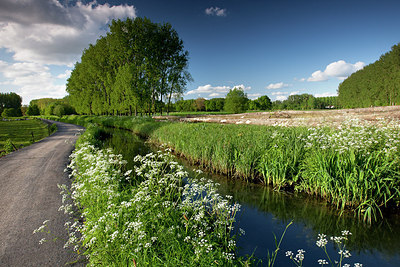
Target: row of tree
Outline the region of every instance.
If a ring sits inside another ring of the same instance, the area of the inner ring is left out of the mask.
[[[338,89],[339,101],[343,107],[348,108],[377,106],[396,105],[400,105],[400,44],[397,45],[393,46],[391,50],[380,57],[380,59],[373,63],[354,73],[340,84]]]
[[[157,110],[162,112],[163,102],[167,103],[166,107],[169,108],[172,98],[182,94],[187,82],[192,79],[187,70],[188,64],[188,52],[184,50],[183,42],[169,23],[161,24],[154,23],[145,18],[137,18],[133,20],[128,17],[125,21],[113,20],[106,36],[102,37],[85,49],[80,62],[76,63],[67,84],[67,90],[72,104],[79,114],[136,114],[140,112],[152,113]]]
[[[226,99],[224,98],[215,98],[207,100],[203,98],[184,100],[180,100],[171,106],[172,111],[184,112],[203,111],[226,111],[235,113],[239,109],[240,111],[251,110],[301,110],[324,109],[340,108],[341,106],[338,101],[338,96],[324,97],[315,97],[309,94],[295,95],[289,96],[285,101],[279,101],[279,100],[272,102],[268,96],[262,96],[254,100],[249,100],[243,92],[240,93],[236,88],[229,93],[226,97],[234,95],[237,101],[233,101],[233,104],[225,105]],[[238,108],[233,106],[240,106]]]
[[[21,112],[22,102],[22,97],[17,94],[13,92],[9,92],[11,93],[0,93],[0,113],[2,117],[17,117],[22,116],[22,110]]]
[[[241,89],[235,88],[228,93],[226,98],[215,98],[209,99],[201,98],[184,100],[182,99],[176,102],[171,106],[171,110],[179,112],[207,111],[225,111],[235,113],[242,112],[248,110],[270,110],[272,106],[271,99],[267,96],[262,96],[257,99],[253,100],[248,99],[247,95]]]
[[[310,94],[303,94],[299,95],[291,95],[285,100],[281,101],[277,100],[272,103],[272,110],[304,110],[323,109],[342,108],[339,102],[337,96],[323,97],[315,97]]]

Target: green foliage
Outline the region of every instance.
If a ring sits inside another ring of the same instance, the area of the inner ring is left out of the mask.
[[[299,128],[277,128],[270,136],[270,145],[266,151],[262,155],[258,165],[258,169],[261,173],[265,184],[269,184],[277,188],[288,186],[293,186],[297,181],[301,170],[300,168],[305,156],[305,141],[298,138],[298,137],[307,132],[307,129]]]
[[[6,153],[10,153],[14,151],[15,149],[13,144],[11,140],[12,139],[7,139],[4,145],[4,149]]]
[[[156,24],[145,18],[139,18],[133,19],[128,18],[124,21],[118,20],[111,23],[109,33],[84,50],[80,62],[75,65],[67,84],[67,89],[72,104],[80,114],[110,114],[119,115],[123,114],[152,113],[156,111],[162,112],[164,108],[163,99],[167,104],[169,110],[172,96],[176,97],[183,94],[187,82],[193,80],[187,70],[188,64],[188,52],[184,50],[183,42],[170,24]]]
[[[49,128],[49,135],[56,132],[58,129],[57,125],[54,123],[50,125]]]
[[[213,99],[206,100],[205,103],[205,107],[207,111],[223,111],[224,109],[225,99],[223,98],[211,98]]]
[[[239,88],[234,88],[229,91],[229,92],[226,97],[224,106],[224,110],[227,112],[234,113],[241,113],[246,111],[247,109],[247,105],[248,101],[247,94],[245,94],[243,90]]]
[[[254,100],[250,100],[249,103],[249,110],[270,110],[272,107],[272,103],[269,97],[265,95],[266,96],[262,96]]]
[[[0,114],[2,114],[6,108],[11,108],[15,110],[14,112],[16,112],[14,117],[22,116],[21,109],[22,98],[17,94],[12,92],[10,93],[0,93]]]
[[[205,99],[203,98],[197,98],[195,101],[195,107],[196,111],[205,111]]]
[[[3,113],[2,111],[1,115],[3,118],[12,117],[18,117],[22,116],[22,114],[21,109],[9,108],[4,108]]]
[[[32,116],[36,116],[40,115],[40,111],[38,105],[34,104],[30,104],[26,112],[27,115]]]
[[[338,89],[339,99],[342,106],[348,108],[362,107],[379,106],[396,105],[400,105],[400,44],[398,44],[393,46],[391,50],[380,57],[380,59],[373,63],[354,73],[340,84]]]
[[[309,94],[303,94],[301,95],[292,95],[288,97],[288,99],[281,101],[274,101],[272,104],[272,109],[277,110],[306,110],[319,109],[323,109],[342,108],[338,101],[338,96],[322,97],[315,97]]]
[[[41,115],[40,114],[49,116],[52,115],[60,116],[67,115],[76,114],[76,112],[74,108],[70,105],[68,96],[61,99],[46,98],[31,100],[30,105],[28,109],[28,112],[30,107],[32,114],[28,114],[30,115]],[[39,110],[39,114],[38,114],[38,110]]]

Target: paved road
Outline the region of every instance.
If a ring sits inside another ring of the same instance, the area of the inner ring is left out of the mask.
[[[69,184],[68,176],[64,171],[75,142],[77,138],[76,133],[83,128],[75,125],[56,122],[58,130],[55,134],[32,145],[10,154],[0,159],[0,266],[63,266],[76,260],[76,256],[73,252],[63,248],[67,235],[64,225],[68,217],[58,210],[61,205],[61,198],[57,184]],[[48,237],[46,233],[33,234],[33,230],[41,226],[44,220],[50,220],[48,225],[52,233],[61,238],[55,241],[50,241],[40,245],[39,240],[43,237]],[[79,264],[71,264],[75,267]]]

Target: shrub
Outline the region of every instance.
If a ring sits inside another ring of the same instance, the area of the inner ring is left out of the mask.
[[[11,139],[7,139],[5,143],[4,148],[7,154],[13,152],[15,149],[14,145],[12,143]]]
[[[18,117],[22,116],[22,114],[21,110],[13,108],[5,108],[2,113],[1,116],[4,117]]]

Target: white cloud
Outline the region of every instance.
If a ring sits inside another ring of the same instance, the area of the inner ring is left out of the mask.
[[[228,86],[213,86],[209,84],[202,86],[200,86],[193,90],[186,92],[186,95],[199,94],[208,94],[209,97],[216,97],[223,96],[227,93],[232,89],[235,88],[239,88],[245,91],[251,90],[251,86],[246,86],[242,84],[233,86],[234,87]]]
[[[319,70],[312,73],[311,77],[308,78],[307,81],[314,82],[321,81],[325,81],[329,79],[329,77],[323,72]]]
[[[316,94],[313,96],[318,97],[324,97],[337,96],[337,95],[336,91],[335,93],[329,92],[324,92],[326,93]]]
[[[261,93],[256,93],[252,94],[248,94],[247,96],[249,96],[247,97],[253,100],[258,98],[263,95],[259,94]]]
[[[187,92],[186,95],[194,94],[211,93],[227,93],[232,88],[228,86],[213,86],[209,84],[206,85],[202,86],[200,86],[193,90]]]
[[[272,92],[272,94],[273,96],[278,95],[278,96],[281,95],[286,95],[289,93],[287,92]]]
[[[212,97],[218,97],[223,95],[219,93],[211,93],[211,94],[207,96]]]
[[[319,70],[312,73],[311,77],[310,77],[306,80],[312,82],[321,81],[325,81],[333,77],[343,80],[345,79],[353,73],[361,69],[365,66],[365,62],[357,62],[354,64],[348,63],[343,60],[338,60],[340,61],[333,62],[328,65],[327,66],[324,71]]]
[[[266,89],[279,89],[291,86],[288,84],[286,84],[282,82],[278,82],[280,83],[272,83],[267,86],[266,85]]]
[[[289,94],[290,96],[295,95],[301,94],[300,93],[300,91],[294,91]]]
[[[281,95],[279,96],[278,97],[277,95],[276,100],[283,101],[287,99],[287,96]]]
[[[78,2],[73,6],[68,7],[61,5],[59,1],[55,0],[36,1],[32,0],[17,1],[11,0],[2,0],[0,7],[0,44],[0,48],[5,48],[9,52],[13,53],[13,60],[33,62],[44,64],[71,65],[79,58],[83,50],[90,43],[94,43],[97,38],[106,31],[106,25],[113,19],[129,17],[136,17],[135,7],[126,5],[112,6],[108,4],[100,5],[95,2],[84,4]]]
[[[28,63],[28,62],[8,64],[0,61],[0,71],[6,80],[2,84],[18,88],[13,91],[20,95],[23,99],[23,104],[28,104],[33,99],[46,97],[59,98],[64,97],[66,93],[65,88],[65,84],[57,84],[56,78],[52,76],[48,67],[37,63]]]
[[[70,77],[72,70],[69,69],[67,70],[63,73],[56,76],[56,78],[61,79],[66,79]]]
[[[24,103],[28,103],[30,99],[41,97],[65,97],[65,84],[59,84],[70,75],[70,71],[52,77],[50,70],[52,65],[67,66],[71,67],[79,59],[84,48],[106,33],[108,24],[113,19],[122,19],[128,17],[136,18],[136,11],[134,6],[125,5],[111,6],[107,3],[102,5],[95,1],[85,4],[80,1],[68,6],[61,4],[66,2],[59,0],[22,0],[18,1],[12,0],[0,0],[0,49],[4,49],[11,54],[15,62],[0,61],[0,72],[5,79],[0,85],[13,85],[14,91],[22,96]],[[0,88],[4,92],[4,86]]]
[[[226,17],[225,16],[227,15],[227,11],[228,10],[217,7],[210,7],[206,9],[205,10],[205,14],[212,16]]]

